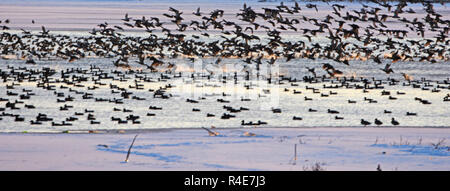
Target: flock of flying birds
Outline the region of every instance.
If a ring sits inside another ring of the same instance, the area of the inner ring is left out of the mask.
[[[305,81],[311,83],[319,79],[340,79],[344,73],[334,67],[338,64],[351,65],[353,60],[372,61],[377,64],[384,64],[380,69],[388,74],[394,73],[391,64],[412,61],[417,61],[426,63],[449,62],[449,41],[447,37],[450,26],[450,21],[434,10],[433,4],[427,1],[422,1],[423,9],[417,10],[409,9],[406,1],[398,1],[395,6],[385,2],[370,1],[374,6],[363,4],[360,10],[351,10],[344,5],[336,4],[329,5],[332,11],[323,18],[314,18],[303,15],[306,10],[319,13],[324,8],[310,2],[301,7],[296,1],[290,7],[281,2],[278,6],[271,8],[262,8],[261,12],[245,4],[231,19],[225,17],[224,11],[217,9],[208,13],[204,12],[199,8],[192,13],[197,20],[186,21],[183,17],[185,13],[172,7],[162,17],[134,18],[125,13],[122,26],[102,23],[92,30],[89,36],[72,36],[53,34],[43,26],[39,33],[23,30],[19,33],[9,32],[10,19],[0,20],[0,55],[17,55],[28,64],[36,64],[37,60],[45,62],[56,59],[65,59],[69,62],[89,57],[114,58],[112,65],[132,71],[131,62],[144,66],[151,72],[170,71],[176,68],[176,64],[172,63],[170,59],[184,58],[191,62],[203,58],[217,58],[215,64],[219,64],[223,58],[233,58],[246,65],[256,65],[256,70],[263,62],[273,66],[280,58],[285,62],[297,59],[324,60],[320,66],[327,74],[321,77],[316,74],[316,68],[307,68],[311,76],[304,77]],[[38,80],[31,76],[39,75],[38,85],[45,89],[55,91],[50,77],[58,72],[48,68],[40,70],[32,70],[10,67],[11,71],[0,71],[4,83],[8,82],[8,77],[16,80],[33,79]],[[69,80],[68,74],[91,74],[96,85],[105,85],[98,80],[105,79],[115,79],[100,71],[94,72],[92,67],[90,71],[74,70],[61,71],[60,81],[71,86],[88,80],[80,77]],[[110,86],[113,92],[117,89],[123,99],[95,100],[118,104],[131,95],[126,89]],[[123,32],[128,30],[142,30],[149,35],[136,37],[126,36]],[[129,115],[126,120],[112,118],[113,121],[139,123],[139,116]],[[90,110],[86,109],[81,113],[74,113],[80,115],[87,114],[91,124],[99,124]],[[425,85],[427,81],[413,81],[409,74],[403,73],[403,77],[412,85]],[[44,121],[53,121],[44,114],[39,114],[31,124],[39,124]],[[165,92],[167,86],[154,91],[154,97],[170,98]],[[19,102],[11,102],[3,97],[0,101],[7,102],[6,108],[14,109]],[[77,119],[74,117],[60,123],[51,122],[55,126],[64,126]],[[136,77],[134,88],[139,89],[139,82],[146,82],[147,77]],[[355,83],[364,82],[366,87],[372,83],[376,86],[376,81],[359,80],[353,79]],[[60,102],[73,101],[73,97],[62,95]],[[441,84],[437,84],[436,88],[447,89],[448,79]],[[81,93],[84,99],[93,99],[92,95],[86,91]],[[262,125],[266,122],[246,123],[242,120],[242,125]],[[29,99],[30,93],[23,89],[24,93],[20,99]],[[222,119],[232,118],[233,115],[223,113]],[[361,119],[361,125],[371,125],[368,121]],[[68,110],[71,105],[64,105],[59,109]],[[14,115],[16,121],[24,121],[20,116]],[[245,109],[226,108],[229,112]],[[392,118],[392,125],[399,125],[398,121]],[[290,34],[298,36],[295,40],[289,39]],[[20,96],[12,92],[8,91],[8,96]],[[419,98],[423,104],[429,104],[427,100]],[[161,79],[171,79],[161,73]],[[294,116],[292,120],[301,120],[301,117]],[[381,121],[376,119],[374,124],[381,125]],[[124,74],[116,71],[117,78]],[[14,89],[14,83],[6,89]],[[449,101],[449,94],[443,100]],[[344,80],[341,87],[347,82],[354,82]],[[197,101],[188,99],[192,104]],[[390,83],[399,83],[391,79]],[[336,115],[336,120],[342,118]]]
[[[175,58],[179,56],[194,57],[245,58],[244,62],[248,64],[257,64],[263,58],[272,58],[267,62],[274,64],[277,59],[284,58],[288,61],[297,58],[319,59],[321,58],[348,65],[350,60],[371,60],[379,64],[386,63],[384,70],[388,74],[392,72],[390,64],[400,61],[417,61],[436,62],[449,60],[449,52],[448,45],[450,41],[447,37],[450,26],[450,21],[434,10],[432,2],[422,1],[424,13],[417,14],[424,17],[413,17],[419,10],[407,9],[407,1],[400,1],[395,5],[373,1],[377,6],[370,6],[363,4],[361,10],[348,10],[345,5],[331,4],[332,12],[323,19],[306,17],[301,13],[306,9],[316,10],[327,9],[308,2],[303,8],[296,1],[291,8],[282,2],[274,8],[263,8],[262,13],[245,4],[236,14],[237,22],[224,17],[224,11],[217,9],[209,13],[204,13],[198,8],[193,14],[198,20],[187,21],[183,19],[183,12],[171,7],[168,13],[164,13],[162,18],[154,17],[131,18],[128,14],[122,19],[124,26],[111,26],[106,22],[100,24],[90,32],[91,36],[71,38],[65,35],[53,35],[43,26],[39,35],[23,30],[22,34],[12,34],[7,32],[10,19],[3,20],[0,49],[1,54],[18,54],[23,59],[30,58],[28,62],[33,63],[35,58],[40,59],[59,58],[66,59],[70,62],[89,56],[118,58],[113,65],[120,67],[129,67],[129,57],[138,58],[138,63],[155,71],[159,65],[174,66],[169,62],[164,62],[164,58]],[[145,37],[128,37],[120,33],[128,29],[144,29],[149,35]],[[305,40],[288,40],[283,38],[283,32],[288,36],[294,34],[304,38]],[[319,35],[328,39],[329,43],[320,43],[315,41]],[[420,38],[406,38],[415,35]],[[426,37],[426,32],[434,36]],[[399,27],[402,29],[389,29],[393,27]],[[311,27],[303,28],[306,24]]]

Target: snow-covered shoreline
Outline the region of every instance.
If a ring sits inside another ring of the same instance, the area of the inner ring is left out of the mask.
[[[339,170],[358,170],[369,171],[376,170],[378,163],[382,170],[398,170],[402,171],[429,170],[450,170],[450,152],[448,144],[450,137],[450,129],[444,128],[350,128],[257,128],[235,129],[212,129],[220,134],[212,138],[204,129],[180,129],[133,131],[127,131],[123,134],[117,133],[64,134],[32,133],[0,133],[0,170],[110,170],[235,170],[270,170],[295,171],[312,170],[318,164],[322,170],[332,171]],[[139,134],[132,149],[129,163],[124,163],[128,148],[135,134]],[[297,144],[297,160],[294,160],[294,148]],[[254,133],[254,136],[247,136],[246,132]]]

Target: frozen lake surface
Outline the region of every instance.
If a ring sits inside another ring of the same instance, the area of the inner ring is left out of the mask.
[[[345,170],[353,170],[375,171],[379,164],[382,171],[414,171],[421,170],[444,171],[450,170],[450,153],[448,149],[449,129],[424,128],[270,128],[258,128],[254,129],[216,129],[220,136],[210,137],[203,129],[185,129],[139,132],[131,132],[123,134],[0,134],[0,170],[153,170],[194,170],[247,171],[270,170],[297,171],[324,170],[328,171]],[[135,134],[139,134],[132,149],[128,163],[124,163],[129,146]],[[245,136],[245,132],[251,132],[256,136]],[[297,160],[294,154],[295,145],[297,145]]]
[[[383,50],[377,50],[383,64],[362,59],[351,59],[348,66],[334,60],[294,58],[289,61],[285,58],[278,58],[273,66],[269,57],[263,57],[258,78],[255,64],[245,64],[245,58],[221,58],[220,64],[217,57],[166,57],[161,61],[175,65],[170,72],[153,72],[138,64],[137,57],[129,57],[129,69],[120,68],[113,65],[119,55],[102,57],[90,55],[72,62],[59,58],[34,58],[36,64],[28,64],[20,51],[0,55],[0,170],[262,170],[376,170],[378,166],[383,170],[450,170],[450,151],[448,141],[450,137],[450,65],[448,61],[448,43],[441,42],[439,47],[421,42],[423,47],[444,48],[444,59],[436,62],[406,61],[391,62]],[[193,13],[199,6],[204,16],[217,9],[226,11],[223,18],[237,23],[247,30],[248,24],[234,16],[245,4],[256,10],[280,5],[279,1],[261,2],[254,0],[211,1],[203,0],[190,1],[172,0],[168,1],[76,0],[55,1],[51,0],[1,0],[0,5],[0,21],[10,20],[8,33],[24,36],[22,29],[38,36],[43,25],[62,41],[90,36],[89,32],[99,24],[107,22],[110,26],[121,25],[126,12],[132,18],[159,17],[172,32],[177,26],[162,15],[171,7],[184,11],[182,25],[198,19]],[[327,46],[331,40],[322,35],[313,36],[310,43],[301,31],[286,30],[280,36],[291,42],[305,41],[307,46]],[[335,16],[329,4],[314,1],[321,13],[305,6],[308,2],[300,2],[302,16],[324,20],[327,15]],[[408,13],[401,14],[407,21],[425,17],[426,13],[421,4],[408,4]],[[411,32],[400,42],[433,39],[437,35],[437,31],[427,31],[423,39],[418,33]],[[148,33],[135,28],[126,28],[121,34],[130,38],[148,37]],[[321,78],[328,73],[323,68],[324,64],[330,64],[344,73],[338,78]],[[432,4],[443,20],[448,20],[450,15],[448,4]],[[209,37],[201,36],[200,40],[208,43],[223,39],[219,30],[211,29]],[[398,20],[389,18],[385,23],[393,30],[404,29],[406,25]],[[345,10],[361,10],[361,3],[338,2],[346,6]],[[128,163],[123,162],[135,134],[138,134]],[[345,41],[354,44],[347,49],[371,46],[349,38]],[[254,33],[265,44],[269,39],[263,29]],[[312,21],[300,21],[299,28],[317,28]],[[186,40],[201,33],[188,26]],[[361,28],[371,27],[376,23],[355,21]],[[390,62],[394,73],[388,74],[381,70]],[[284,14],[284,18],[301,20],[301,16]],[[317,79],[311,80],[312,73],[307,68],[315,68]],[[164,36],[159,29],[155,29],[155,36]],[[406,81],[402,73],[410,75],[413,79]],[[211,136],[201,126],[217,133]],[[32,50],[40,40],[27,38],[34,43]],[[374,34],[384,42],[387,38],[379,34]],[[391,14],[382,9],[378,15]],[[416,56],[427,56],[426,52],[419,52]],[[285,2],[289,7],[293,2]],[[330,27],[338,27],[333,22]],[[370,7],[375,4],[366,2]]]

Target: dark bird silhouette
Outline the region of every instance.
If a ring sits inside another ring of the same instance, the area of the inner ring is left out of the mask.
[[[391,124],[395,126],[399,125],[399,122],[397,121],[393,118],[391,120]]]
[[[201,16],[200,9],[200,7],[198,7],[196,12],[193,12],[193,14],[197,16]]]
[[[129,14],[127,13],[126,12],[124,19],[121,20],[123,21],[128,22],[133,19],[127,15]]]
[[[385,68],[381,69],[383,71],[387,74],[394,73],[394,72],[390,66],[391,66],[391,64],[387,64],[386,63]]]
[[[374,123],[379,126],[380,125],[384,124],[379,120],[376,118],[375,117],[375,122]]]
[[[49,30],[45,30],[47,29],[43,26],[42,27],[41,26],[42,30],[41,34],[44,35],[48,35],[50,31]]]
[[[306,7],[312,9],[310,8],[315,8],[316,12],[318,12],[318,10],[317,5],[308,3],[307,5],[306,3]]]
[[[361,119],[361,124],[365,126],[372,124],[371,123],[363,119]]]

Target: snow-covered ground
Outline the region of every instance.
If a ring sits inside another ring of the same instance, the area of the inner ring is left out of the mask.
[[[382,170],[450,170],[450,132],[447,105],[441,102],[442,98],[448,91],[437,93],[404,90],[408,93],[407,101],[418,105],[408,105],[401,102],[397,105],[388,104],[403,115],[406,109],[422,109],[420,115],[413,120],[409,118],[400,121],[402,125],[415,126],[415,128],[384,128],[343,127],[339,124],[329,128],[277,128],[278,123],[286,124],[281,118],[255,117],[254,120],[264,119],[274,126],[270,128],[234,129],[214,129],[221,135],[212,137],[196,123],[194,129],[173,129],[169,122],[162,120],[154,120],[160,123],[155,125],[143,122],[143,129],[147,127],[170,128],[157,130],[152,129],[135,131],[127,130],[123,133],[111,132],[62,134],[44,133],[0,133],[0,170],[222,170],[291,170],[295,171],[319,169],[330,171],[337,170],[376,170],[379,164]],[[234,15],[245,3],[259,11],[264,7],[275,7],[279,2],[260,3],[256,0],[244,1],[235,0],[223,2],[218,0],[210,1],[203,0],[184,2],[178,0],[164,1],[118,1],[113,3],[109,1],[49,1],[29,0],[25,1],[3,0],[0,3],[0,19],[11,19],[10,27],[12,32],[21,33],[21,28],[37,33],[43,25],[54,34],[84,35],[101,23],[108,22],[111,26],[123,24],[122,19],[126,13],[135,18],[148,17],[161,17],[171,6],[184,12],[184,16],[186,23],[197,18],[191,14],[200,6],[205,15],[218,8],[226,11],[225,18],[232,20],[237,20]],[[401,70],[419,79],[423,77],[441,79],[448,78],[448,63],[441,63],[417,67],[418,63],[405,63],[393,66],[399,78]],[[37,131],[41,130],[24,122],[21,126],[6,117],[0,124],[0,128],[4,132]],[[359,124],[360,116],[372,120],[377,112],[383,111],[385,105],[381,102],[375,109],[368,106],[365,113],[352,108],[347,111],[359,112],[350,125]],[[347,71],[356,73],[361,76],[383,74],[378,65],[368,71],[363,63],[353,64]],[[295,99],[282,97],[287,109],[282,111],[296,111]],[[301,2],[302,14],[309,17],[318,16],[316,10],[304,8],[307,2]],[[423,97],[430,100],[435,104],[423,106],[408,95]],[[132,149],[129,163],[124,162],[130,144],[136,134],[139,134]],[[448,18],[448,7],[436,4],[435,9],[442,14],[444,19]],[[405,14],[407,18],[423,15],[424,11],[419,4],[412,4],[418,14],[412,15]],[[320,126],[330,121],[321,117],[310,124]],[[287,67],[294,73],[306,73],[304,67]],[[340,106],[334,102],[322,102],[324,111],[329,105]],[[346,3],[347,8],[361,8],[360,4]],[[321,11],[329,5],[319,2],[315,2]],[[330,8],[317,17],[321,19],[332,12]],[[225,125],[213,123],[218,127],[239,126],[229,122]],[[101,127],[105,129],[117,128],[102,122]],[[55,102],[46,102],[41,99],[33,99],[44,105]],[[339,103],[347,103],[348,97],[342,96]],[[180,117],[170,123],[182,122],[185,117]],[[126,35],[136,35],[131,29],[127,29]],[[309,66],[302,62],[296,62],[291,65]],[[253,132],[256,136],[246,136],[245,132]],[[431,128],[422,126],[442,126],[446,128]],[[284,119],[293,122],[291,115]],[[1,61],[5,65],[15,61]],[[381,92],[373,92],[373,97]],[[387,123],[390,117],[382,120]],[[93,130],[98,128],[81,128]],[[353,94],[362,98],[361,94]],[[285,4],[292,6],[293,2]],[[295,160],[295,146],[297,155]],[[210,125],[214,124],[206,121]]]
[[[318,164],[322,170],[332,171],[337,170],[376,170],[378,163],[382,170],[450,170],[450,150],[448,142],[450,138],[450,129],[432,128],[364,128],[263,128],[241,129],[214,129],[220,136],[209,136],[204,129],[175,129],[136,131],[127,131],[123,133],[100,132],[87,134],[36,134],[8,133],[0,134],[0,170],[220,170],[291,170],[295,171],[312,170]],[[129,163],[124,162],[129,147],[135,135],[139,134],[131,151]],[[295,146],[297,144],[297,160],[294,160]],[[251,132],[256,136],[246,136],[244,132]]]

